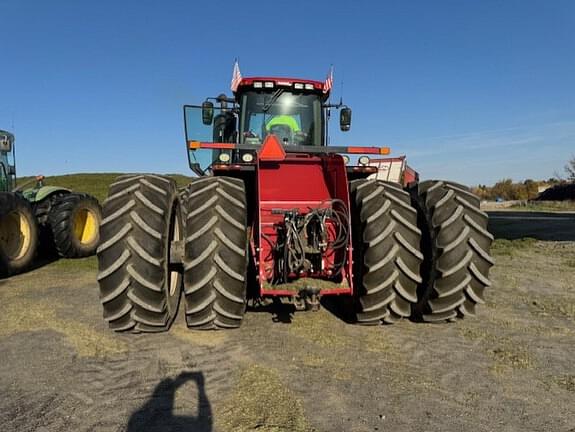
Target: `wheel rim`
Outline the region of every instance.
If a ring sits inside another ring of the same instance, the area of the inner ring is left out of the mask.
[[[168,296],[173,297],[177,290],[180,283],[180,274],[177,270],[172,270],[168,272]],[[172,228],[170,229],[171,233],[169,244],[170,246],[173,241],[182,240],[180,232],[180,225],[178,215],[178,208],[173,211],[172,221],[171,219]],[[170,252],[168,247],[168,256],[170,256]]]
[[[86,245],[93,243],[96,239],[98,234],[98,229],[97,218],[94,212],[86,208],[82,208],[77,211],[74,218],[74,234],[80,243]]]
[[[10,260],[18,260],[25,256],[30,247],[31,241],[31,228],[25,214],[17,210],[9,213],[3,218],[0,221],[0,247]]]

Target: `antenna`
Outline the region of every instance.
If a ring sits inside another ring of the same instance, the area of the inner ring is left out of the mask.
[[[344,79],[344,74],[342,71],[342,78],[340,82],[340,105],[343,105],[343,97]]]

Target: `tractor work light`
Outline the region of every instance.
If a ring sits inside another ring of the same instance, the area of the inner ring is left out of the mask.
[[[253,85],[254,88],[261,88],[263,87],[263,83],[261,82],[254,82]]]
[[[227,153],[220,153],[218,157],[219,161],[226,163],[230,161],[231,158],[229,154]]]
[[[342,157],[344,161],[345,164],[347,165],[349,163],[350,159],[347,155],[342,155]]]
[[[359,163],[364,166],[369,164],[370,160],[368,156],[361,156],[358,160]]]
[[[294,87],[296,90],[300,90],[304,89],[304,84],[300,83],[294,83]]]
[[[264,86],[266,87],[264,88],[273,88],[274,86],[274,82],[267,81],[269,82],[265,82]]]
[[[253,154],[249,153],[244,153],[242,156],[242,161],[246,163],[251,163],[254,159],[254,158]]]
[[[305,84],[305,89],[308,90],[312,90],[314,89],[314,85],[309,83]]]

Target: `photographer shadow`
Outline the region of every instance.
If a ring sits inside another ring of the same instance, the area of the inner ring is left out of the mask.
[[[213,423],[211,406],[205,391],[204,377],[202,372],[186,372],[173,379],[169,378],[162,380],[156,387],[147,403],[131,415],[127,427],[128,432],[144,431],[183,432],[187,431],[200,432],[212,432]],[[173,414],[176,390],[189,381],[195,381],[198,389],[198,397],[197,416],[178,416]]]

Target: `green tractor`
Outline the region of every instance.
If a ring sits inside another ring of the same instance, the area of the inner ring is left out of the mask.
[[[67,258],[76,258],[89,256],[95,253],[99,240],[99,226],[101,219],[101,209],[97,199],[87,194],[74,192],[66,188],[44,185],[44,178],[40,176],[20,186],[16,186],[16,176],[14,142],[14,135],[0,129],[0,278],[24,271],[31,266],[39,249],[41,233],[46,234],[41,237],[50,240],[59,256]]]

